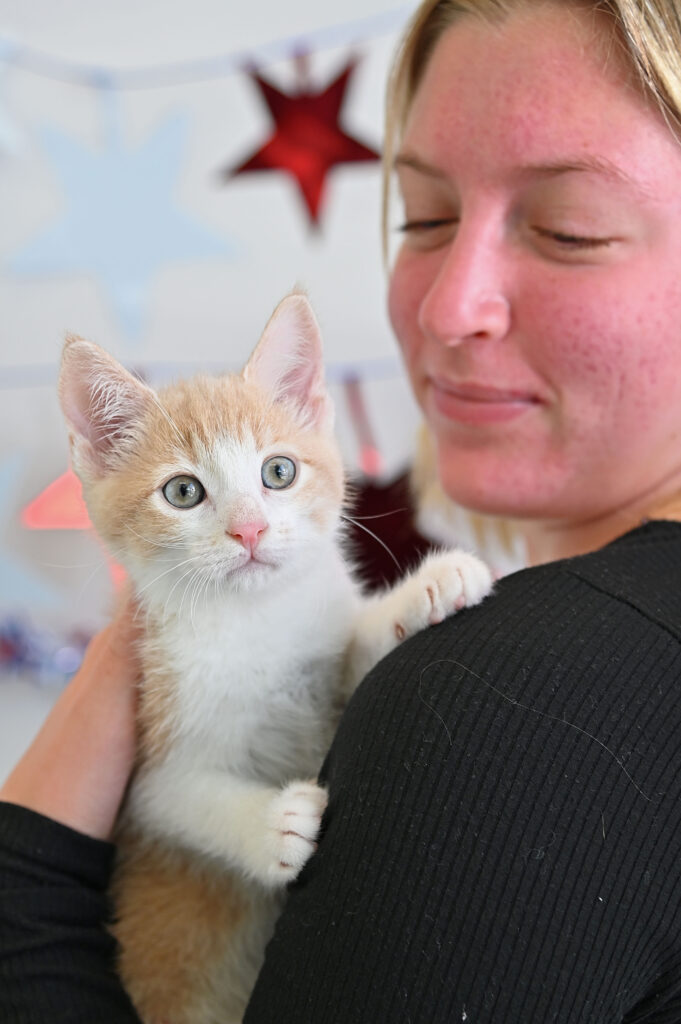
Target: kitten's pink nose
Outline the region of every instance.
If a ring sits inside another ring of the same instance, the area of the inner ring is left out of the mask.
[[[260,520],[253,520],[240,523],[233,523],[228,530],[228,534],[239,540],[244,547],[251,552],[255,549],[262,535],[267,527],[267,523]]]

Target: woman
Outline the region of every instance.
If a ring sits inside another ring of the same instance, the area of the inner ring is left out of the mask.
[[[404,238],[391,275],[390,313],[414,387],[435,441],[441,482],[454,501],[483,513],[512,516],[522,527],[534,567],[501,580],[494,599],[410,640],[374,670],[351,701],[323,770],[331,799],[320,849],[292,889],[245,1021],[364,1021],[678,1021],[681,1016],[681,532],[674,500],[681,490],[681,153],[675,132],[681,123],[680,11],[673,3],[426,0],[415,17],[393,79],[393,151],[406,211]],[[1,794],[9,804],[0,819],[6,912],[5,1020],[51,1019],[123,1022],[136,1019],[108,968],[103,892],[111,853],[107,838],[132,759],[130,625],[122,618],[94,643],[84,667]],[[24,808],[86,833],[86,839]]]

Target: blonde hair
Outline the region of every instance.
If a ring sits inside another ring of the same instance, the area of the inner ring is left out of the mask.
[[[611,19],[614,37],[621,43],[620,49],[645,90],[659,107],[671,128],[681,135],[681,0],[569,0],[573,5],[605,14]],[[492,22],[498,21],[519,7],[530,8],[548,0],[423,0],[408,25],[396,54],[388,82],[383,160],[383,230],[384,250],[387,254],[387,230],[391,174],[395,153],[414,97],[436,44],[444,31],[466,14]]]

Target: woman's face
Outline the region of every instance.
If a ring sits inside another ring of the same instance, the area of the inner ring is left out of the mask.
[[[440,37],[410,110],[397,165],[405,209],[404,237],[390,281],[390,314],[417,397],[436,440],[441,477],[448,493],[463,505],[483,511],[529,517],[584,521],[681,487],[681,150],[658,112],[640,96],[617,59],[618,44],[606,35],[605,20],[576,8],[549,4],[516,13],[493,27],[466,16]]]

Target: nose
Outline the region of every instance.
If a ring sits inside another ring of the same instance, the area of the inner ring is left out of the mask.
[[[421,301],[418,314],[419,327],[426,336],[441,343],[453,346],[472,339],[501,339],[508,333],[511,320],[511,308],[505,284],[505,266],[503,254],[499,245],[484,237],[483,232],[472,225],[467,229],[460,225],[457,235],[443,255],[443,260],[435,277]]]
[[[231,523],[226,533],[238,540],[243,546],[247,550],[252,553],[257,546],[263,534],[267,528],[267,524],[264,520],[258,519],[247,520]]]

